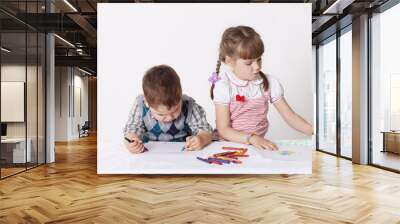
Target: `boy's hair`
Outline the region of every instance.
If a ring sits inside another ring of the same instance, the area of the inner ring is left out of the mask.
[[[145,98],[150,107],[156,107],[160,105],[163,105],[169,108],[177,105],[180,101],[182,97],[182,91],[179,77],[173,68],[167,65],[159,65],[151,68],[146,72],[143,78],[142,82],[142,86]]]
[[[222,36],[219,48],[219,55],[216,68],[216,73],[219,74],[219,70],[221,65],[221,62],[225,62],[225,57],[228,56],[233,58],[250,59],[255,59],[261,57],[264,52],[264,45],[259,34],[252,28],[247,26],[238,26],[234,27],[231,27],[225,30]],[[265,74],[260,71],[260,75],[263,80],[263,85],[265,92],[269,87],[269,83],[267,78]],[[211,97],[213,100],[213,94],[214,84],[212,84],[211,89]]]

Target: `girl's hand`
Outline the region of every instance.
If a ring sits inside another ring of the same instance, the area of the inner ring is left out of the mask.
[[[202,149],[202,148],[204,144],[199,136],[188,136],[186,139],[186,150],[191,151],[198,150]]]
[[[249,139],[251,140],[249,140],[252,145],[259,149],[266,149],[274,151],[274,150],[278,150],[278,148],[275,144],[268,140],[256,135],[253,136]]]
[[[127,142],[129,141],[125,140],[125,145],[126,147],[130,152],[135,154],[144,152],[145,148],[144,145],[138,136],[134,134],[130,133],[125,137],[131,140],[131,142]]]

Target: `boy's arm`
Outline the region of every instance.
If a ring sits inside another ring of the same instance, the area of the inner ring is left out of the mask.
[[[195,103],[193,103],[192,114],[189,120],[188,119],[188,124],[192,132],[193,136],[195,136],[199,137],[201,141],[203,146],[207,145],[208,144],[212,141],[212,133],[213,129],[211,125],[208,122],[206,118],[206,114],[203,108],[199,105]]]
[[[145,134],[145,129],[142,117],[141,116],[141,111],[142,109],[138,104],[136,99],[129,113],[129,116],[124,128],[123,133],[124,133],[124,137],[128,137],[132,135],[132,134],[136,136],[140,139],[143,140],[144,132]]]
[[[285,98],[281,98],[281,99],[273,103],[273,104],[285,121],[286,123],[294,129],[303,133],[307,135],[312,135],[313,133],[313,127],[306,121],[300,116],[294,112],[288,104]]]
[[[203,147],[207,145],[212,142],[212,133],[207,131],[199,131],[197,135],[196,136],[200,139],[201,147]]]

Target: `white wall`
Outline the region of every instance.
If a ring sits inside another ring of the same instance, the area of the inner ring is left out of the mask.
[[[78,124],[83,125],[85,121],[88,121],[88,77],[86,76],[84,77],[80,75],[84,73],[82,73],[75,69],[74,74],[75,72],[74,79],[74,101],[75,99],[74,105],[74,109],[75,113],[73,113],[72,126],[72,134],[74,138],[78,137],[78,129],[76,128]],[[76,74],[78,71],[78,75]],[[79,94],[78,92],[79,90],[80,92]],[[80,108],[81,112],[79,110]],[[80,100],[81,102],[78,101]],[[80,93],[80,97],[79,96]]]
[[[69,85],[68,67],[56,67],[55,70],[55,141],[66,141],[68,138],[68,132],[67,128],[68,128],[67,122],[68,112],[68,83]]]
[[[152,66],[160,64],[170,64],[180,76],[183,88],[183,92],[195,98],[197,102],[205,108],[209,122],[215,127],[215,119],[214,106],[209,96],[210,83],[206,80],[214,70],[218,55],[218,45],[224,30],[230,26],[245,25],[253,27],[261,36],[265,45],[265,53],[263,57],[263,71],[268,74],[272,74],[280,80],[285,90],[285,96],[292,108],[310,122],[313,123],[313,90],[315,86],[312,82],[311,17],[311,4],[166,4],[98,4],[98,126],[99,136],[98,141],[100,145],[104,142],[115,142],[120,140],[122,135],[122,129],[127,119],[128,112],[136,95],[141,93],[141,80],[145,71]],[[268,136],[272,139],[286,139],[307,138],[287,126],[273,107],[269,114],[271,126]]]
[[[81,72],[75,68],[69,67],[56,67],[55,96],[55,120],[56,126],[55,141],[67,141],[79,138],[78,137],[78,124],[83,125],[84,122],[88,120],[88,78]],[[79,113],[79,109],[76,105],[82,105],[82,113]],[[81,97],[79,98],[78,90],[80,90]],[[78,103],[80,99],[82,103]]]

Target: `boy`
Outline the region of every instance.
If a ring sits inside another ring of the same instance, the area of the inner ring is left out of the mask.
[[[201,106],[195,103],[194,99],[182,94],[180,80],[174,69],[166,65],[160,65],[151,68],[145,74],[142,81],[142,86],[144,94],[138,96],[130,112],[129,117],[124,129],[125,143],[128,150],[133,153],[142,153],[145,149],[143,142],[152,141],[186,141],[186,150],[199,150],[211,142],[212,138],[212,128],[207,121],[205,112]]]

